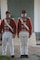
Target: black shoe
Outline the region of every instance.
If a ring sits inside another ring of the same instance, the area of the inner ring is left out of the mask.
[[[28,55],[25,55],[25,58],[29,58]]]
[[[14,58],[14,55],[10,56],[13,58]]]
[[[26,55],[21,55],[20,58],[24,58],[25,56]]]

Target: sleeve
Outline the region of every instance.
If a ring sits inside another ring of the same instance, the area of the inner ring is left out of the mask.
[[[1,29],[1,20],[0,22],[0,40],[2,40],[2,36]]]
[[[0,34],[1,32],[1,19],[0,21]]]
[[[12,20],[12,24],[11,22],[13,30],[13,34],[16,35],[16,24],[15,20]]]
[[[0,34],[1,32],[1,24],[0,26]]]
[[[2,40],[2,36],[1,29],[1,23],[0,25],[0,40]]]
[[[14,33],[16,36],[16,22],[14,20]]]
[[[17,34],[17,38],[19,34],[19,19],[17,22],[17,28],[16,30]]]
[[[19,37],[20,27],[20,19],[18,19],[17,24],[17,37]]]
[[[30,37],[32,34],[32,22],[33,21],[29,20],[29,31]]]
[[[4,24],[4,20],[2,20],[1,23],[1,34],[3,29]]]

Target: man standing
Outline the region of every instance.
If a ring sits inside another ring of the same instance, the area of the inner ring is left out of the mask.
[[[9,45],[11,57],[14,57],[14,44],[13,46],[14,43],[12,41],[13,35],[15,39],[16,31],[16,24],[14,20],[14,19],[11,18],[11,15],[9,11],[6,11],[6,18],[2,20],[1,25],[2,38],[2,55],[6,55],[6,52],[7,48],[6,50],[7,44],[8,41]],[[13,44],[12,45],[12,43],[13,43]]]
[[[22,18],[18,18],[17,30],[17,34],[20,39],[20,44],[21,42],[20,47],[21,57],[27,57],[28,59],[28,39],[32,34],[32,23],[30,19],[28,18],[25,10],[22,10],[21,17]]]

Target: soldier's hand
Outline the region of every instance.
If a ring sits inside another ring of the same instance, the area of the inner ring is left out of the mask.
[[[29,39],[31,36],[32,35],[29,35]]]
[[[19,34],[18,33],[17,38],[19,38]]]
[[[13,38],[15,38],[15,34],[13,34]]]

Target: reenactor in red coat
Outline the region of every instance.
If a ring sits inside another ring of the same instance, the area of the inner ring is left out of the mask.
[[[25,10],[22,10],[21,17],[20,19],[20,17],[18,18],[17,29],[17,35],[20,39],[20,44],[21,42],[20,47],[21,57],[27,57],[28,59],[28,39],[32,34],[32,24],[31,19],[27,17],[27,14]]]
[[[6,51],[7,49],[6,49],[7,41],[9,43],[10,53],[12,57],[14,57],[14,43],[13,42],[15,41],[12,42],[13,36],[15,38],[15,35],[16,35],[16,23],[15,23],[14,19],[11,18],[11,15],[9,11],[6,11],[6,18],[2,20],[2,22],[1,22],[1,32],[2,32],[2,55],[6,55]],[[13,43],[13,44],[12,43]]]

